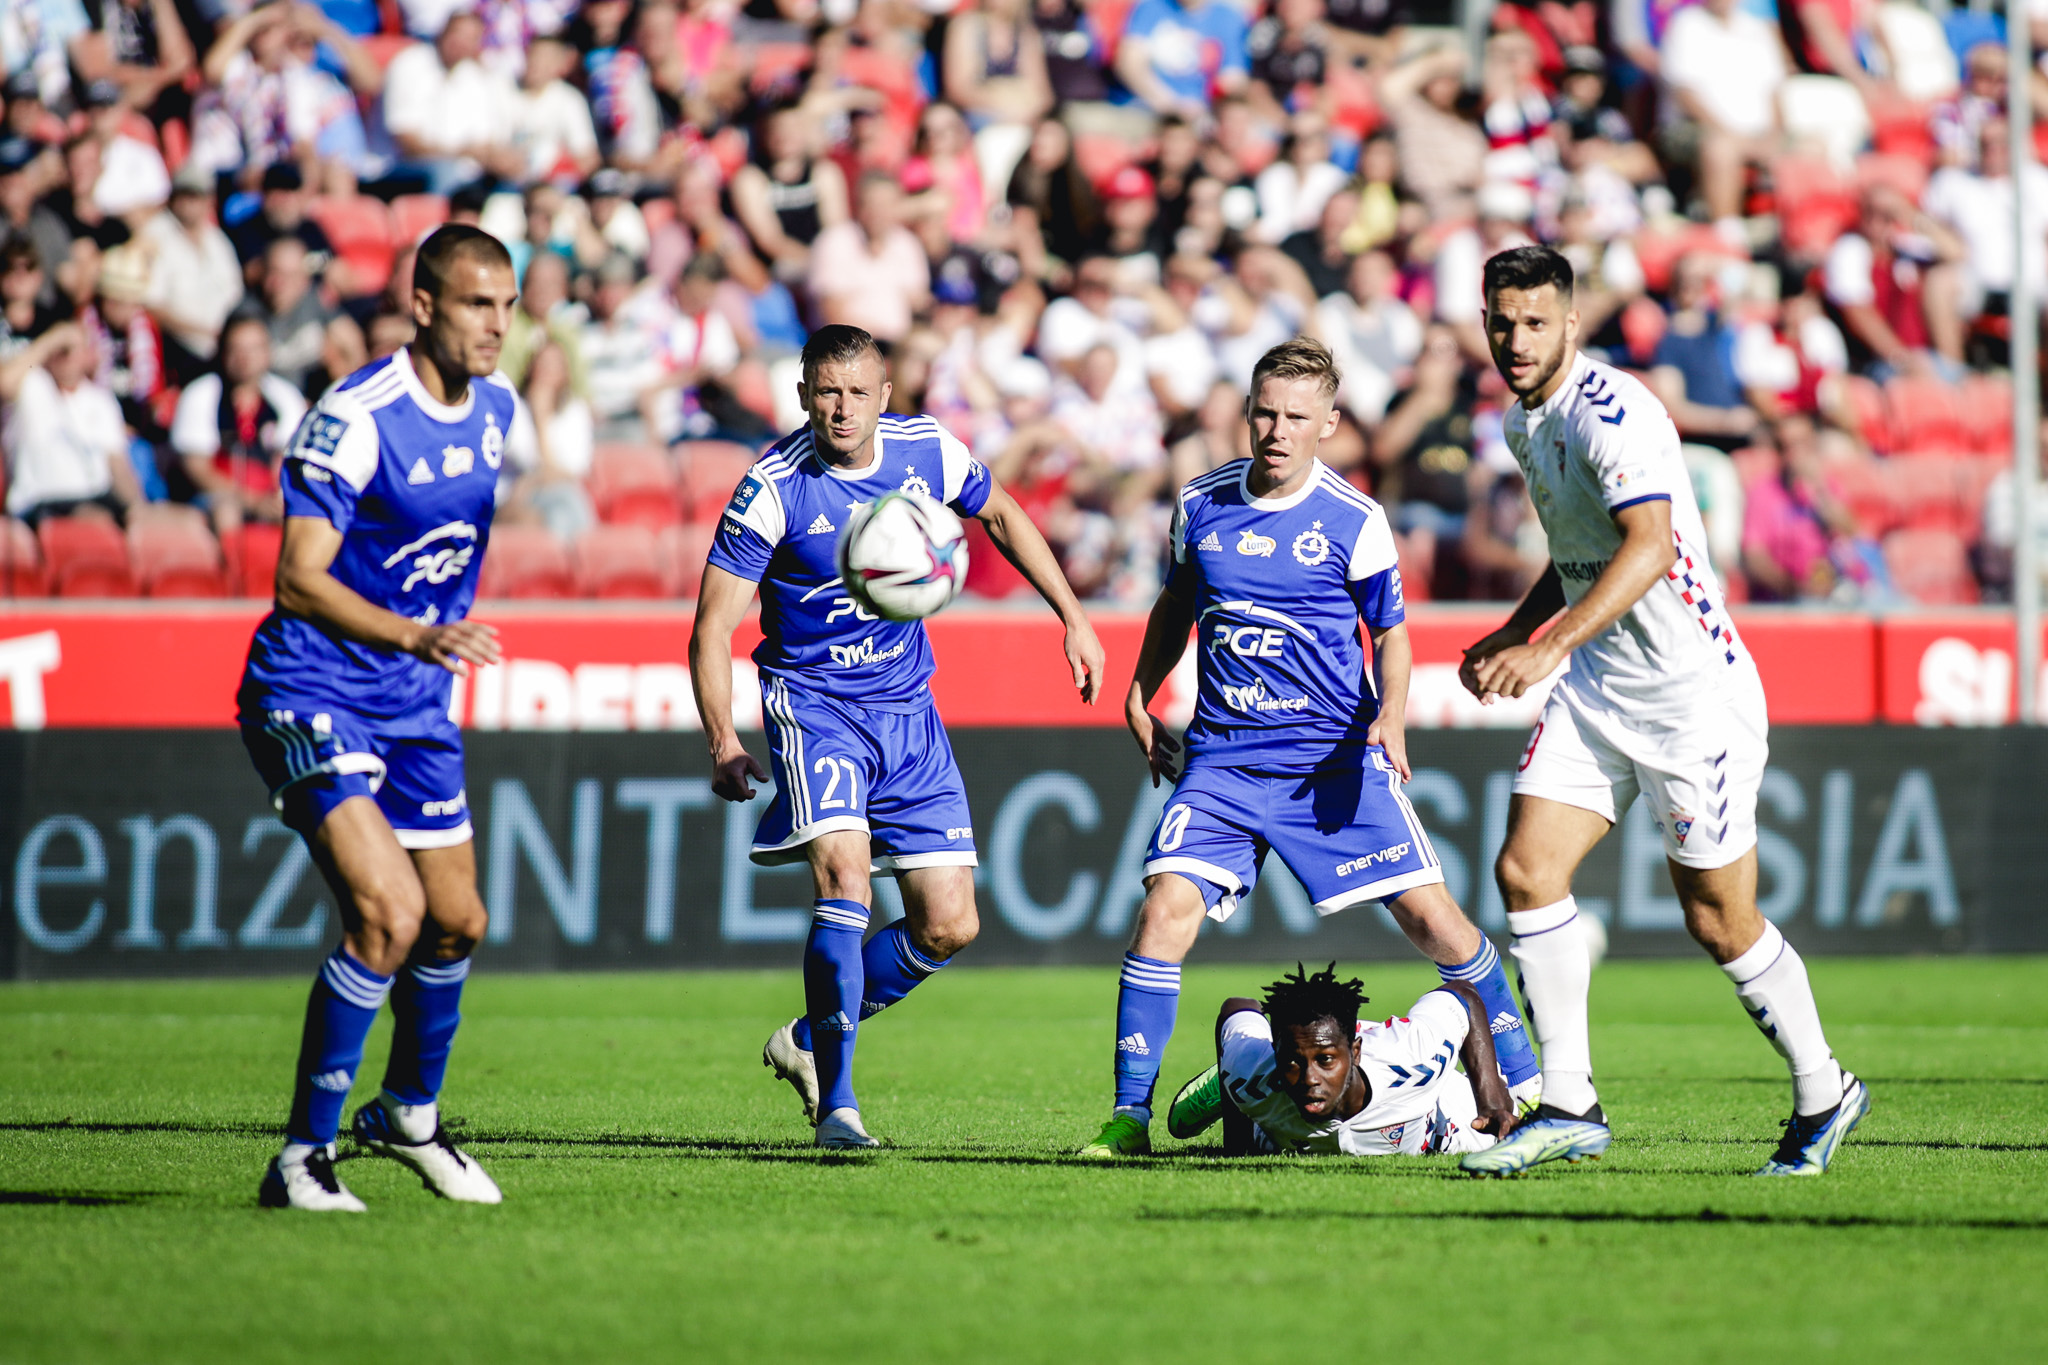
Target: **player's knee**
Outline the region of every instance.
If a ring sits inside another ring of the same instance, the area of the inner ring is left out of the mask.
[[[1495,863],[1495,878],[1504,900],[1510,909],[1532,908],[1547,901],[1541,899],[1544,870],[1520,850],[1511,845],[1502,849]]]
[[[409,947],[417,939],[426,910],[424,892],[417,879],[394,874],[370,877],[350,887],[355,906],[365,925],[377,931],[395,943]]]
[[[819,899],[848,899],[871,905],[871,886],[869,864],[865,856],[857,858],[834,858],[822,860],[812,865]]]
[[[468,955],[486,935],[489,919],[488,911],[480,897],[471,894],[454,906],[435,906],[432,911],[435,955],[445,961]]]
[[[978,912],[970,895],[963,905],[951,908],[945,915],[929,918],[924,930],[927,942],[917,945],[928,955],[943,960],[951,957],[966,948],[979,936]]]

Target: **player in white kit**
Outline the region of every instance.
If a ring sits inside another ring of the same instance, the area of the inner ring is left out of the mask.
[[[1639,796],[1650,802],[1688,929],[1733,981],[1742,1004],[1793,1072],[1794,1114],[1762,1175],[1818,1175],[1869,1108],[1868,1090],[1831,1055],[1800,955],[1757,910],[1756,801],[1768,754],[1765,698],[1754,663],[1731,624],[1722,590],[1705,556],[1706,538],[1671,418],[1638,380],[1578,353],[1571,265],[1553,249],[1524,246],[1493,257],[1485,267],[1488,340],[1496,366],[1515,395],[1504,431],[1548,538],[1551,564],[1506,623],[1468,650],[1460,677],[1480,701],[1519,697],[1570,661],[1550,695],[1519,765],[1496,876],[1506,903],[1528,1014],[1542,1052],[1542,1107],[1509,1139],[1460,1163],[1474,1174],[1511,1175],[1540,1162],[1600,1155],[1611,1136],[1592,1081],[1586,1002],[1591,967],[1570,887],[1577,866]]]
[[[1486,1007],[1470,983],[1451,980],[1423,995],[1404,1017],[1377,1022],[1359,1020],[1363,983],[1337,980],[1333,965],[1312,975],[1300,969],[1267,987],[1263,1002],[1241,997],[1225,1000],[1217,1022],[1217,1063],[1182,1087],[1168,1112],[1169,1132],[1185,1141],[1223,1120],[1226,1155],[1283,1152],[1376,1156],[1482,1152],[1515,1127],[1514,1104],[1494,1054]]]

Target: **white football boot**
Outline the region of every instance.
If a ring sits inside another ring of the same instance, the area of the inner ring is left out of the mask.
[[[841,1150],[859,1150],[880,1148],[881,1143],[865,1131],[858,1111],[850,1107],[842,1107],[829,1112],[817,1125],[814,1142],[818,1148]]]
[[[457,1148],[435,1115],[430,1138],[419,1142],[412,1141],[393,1109],[409,1110],[384,1095],[358,1109],[352,1124],[352,1137],[371,1152],[397,1160],[414,1171],[428,1190],[451,1201],[494,1205],[502,1202],[502,1194],[492,1178],[470,1157]],[[419,1117],[415,1111],[404,1117]]]
[[[797,1021],[793,1020],[774,1031],[764,1047],[762,1057],[763,1065],[773,1070],[777,1078],[788,1082],[796,1091],[803,1105],[805,1119],[814,1124],[818,1123],[820,1094],[813,1053],[800,1048],[795,1041],[794,1028]]]
[[[311,1211],[361,1213],[367,1206],[340,1182],[333,1169],[333,1145],[308,1148],[298,1144],[290,1144],[270,1163],[259,1189],[259,1205],[268,1208],[291,1208]]]

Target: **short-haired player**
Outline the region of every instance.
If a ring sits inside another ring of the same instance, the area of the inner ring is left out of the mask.
[[[853,509],[895,490],[924,493],[981,522],[993,544],[1022,572],[1064,622],[1064,661],[1083,700],[1092,703],[1100,690],[1104,653],[1046,542],[1016,502],[962,444],[928,417],[885,414],[891,391],[883,356],[867,331],[836,323],[814,331],[805,348],[800,396],[809,420],[764,453],[733,494],[705,571],[690,649],[693,682],[714,766],[713,791],[728,801],[750,800],[767,773],[742,745],[733,723],[730,638],[759,588],[763,639],[753,656],[760,674],[776,793],[755,834],[752,858],[759,864],[807,863],[817,898],[804,956],[805,1011],[770,1037],[763,1061],[797,1090],[821,1148],[871,1148],[851,1081],[859,1021],[901,999],[974,939],[978,931],[972,872],[977,860],[966,793],[928,685],[935,666],[924,623],[880,621],[857,603],[840,581],[835,555],[839,530]],[[866,940],[873,872],[898,878],[907,915]]]
[[[1245,409],[1254,454],[1197,477],[1180,490],[1173,520],[1169,577],[1152,608],[1125,713],[1154,778],[1178,778],[1156,827],[1143,869],[1146,891],[1119,982],[1112,1115],[1081,1155],[1112,1159],[1149,1153],[1153,1092],[1177,1012],[1181,967],[1206,916],[1226,920],[1254,886],[1268,852],[1282,859],[1323,915],[1378,900],[1447,980],[1468,980],[1483,998],[1509,1082],[1529,1097],[1539,1073],[1497,953],[1446,891],[1439,861],[1401,785],[1411,777],[1404,726],[1411,657],[1395,544],[1382,508],[1319,461],[1317,448],[1336,428],[1337,367],[1321,343],[1299,338],[1272,348],[1256,365]],[[1183,746],[1147,708],[1185,650],[1192,631],[1198,654],[1198,701]],[[1369,662],[1360,644],[1360,622],[1372,639]]]
[[[502,449],[516,409],[513,387],[495,371],[517,293],[509,254],[497,240],[469,226],[446,226],[419,248],[411,303],[416,339],[335,384],[299,425],[280,477],[285,518],[274,609],[255,632],[238,696],[240,734],[285,824],[301,835],[339,903],[344,938],[320,969],[309,998],[285,1144],[265,1175],[258,1197],[265,1206],[362,1211],[331,1166],[342,1108],[361,1062],[366,1034],[387,997],[395,1020],[381,1095],[356,1113],[352,1131],[367,1148],[406,1163],[439,1196],[495,1204],[500,1190],[440,1127],[437,1106],[472,953],[488,922],[477,890],[460,733],[448,715],[453,674],[499,659],[494,630],[467,618],[489,532]]]
[[[1521,696],[1571,662],[1549,695],[1515,777],[1505,841],[1496,865],[1526,999],[1543,1050],[1542,1108],[1507,1141],[1462,1161],[1474,1174],[1509,1175],[1543,1161],[1598,1155],[1610,1132],[1592,1082],[1586,1006],[1590,966],[1571,889],[1576,867],[1641,794],[1657,824],[1688,929],[1728,975],[1744,1008],[1792,1071],[1795,1111],[1761,1175],[1819,1175],[1870,1105],[1866,1086],[1837,1064],[1822,1029],[1803,960],[1757,907],[1756,802],[1768,755],[1766,704],[1758,671],[1729,618],[1674,427],[1662,404],[1635,378],[1579,353],[1571,265],[1551,248],[1521,247],[1490,258],[1485,270],[1487,336],[1496,366],[1517,398],[1505,418],[1506,442],[1521,468],[1548,541],[1551,563],[1507,621],[1468,650],[1460,676],[1480,701]]]
[[[1217,1063],[1183,1085],[1168,1110],[1168,1132],[1185,1141],[1223,1121],[1225,1155],[1289,1152],[1374,1156],[1475,1152],[1488,1148],[1516,1126],[1514,1105],[1497,1065],[1485,1004],[1469,983],[1451,980],[1421,996],[1405,1016],[1374,1023],[1358,1017],[1366,999],[1361,980],[1339,980],[1333,965],[1312,974],[1300,968],[1266,987],[1263,1001],[1237,997],[1224,1000],[1216,1024]]]

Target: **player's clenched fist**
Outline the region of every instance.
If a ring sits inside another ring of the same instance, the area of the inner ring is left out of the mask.
[[[731,802],[745,802],[753,800],[757,792],[751,782],[766,781],[768,774],[753,756],[742,749],[716,762],[711,790],[721,799]]]

